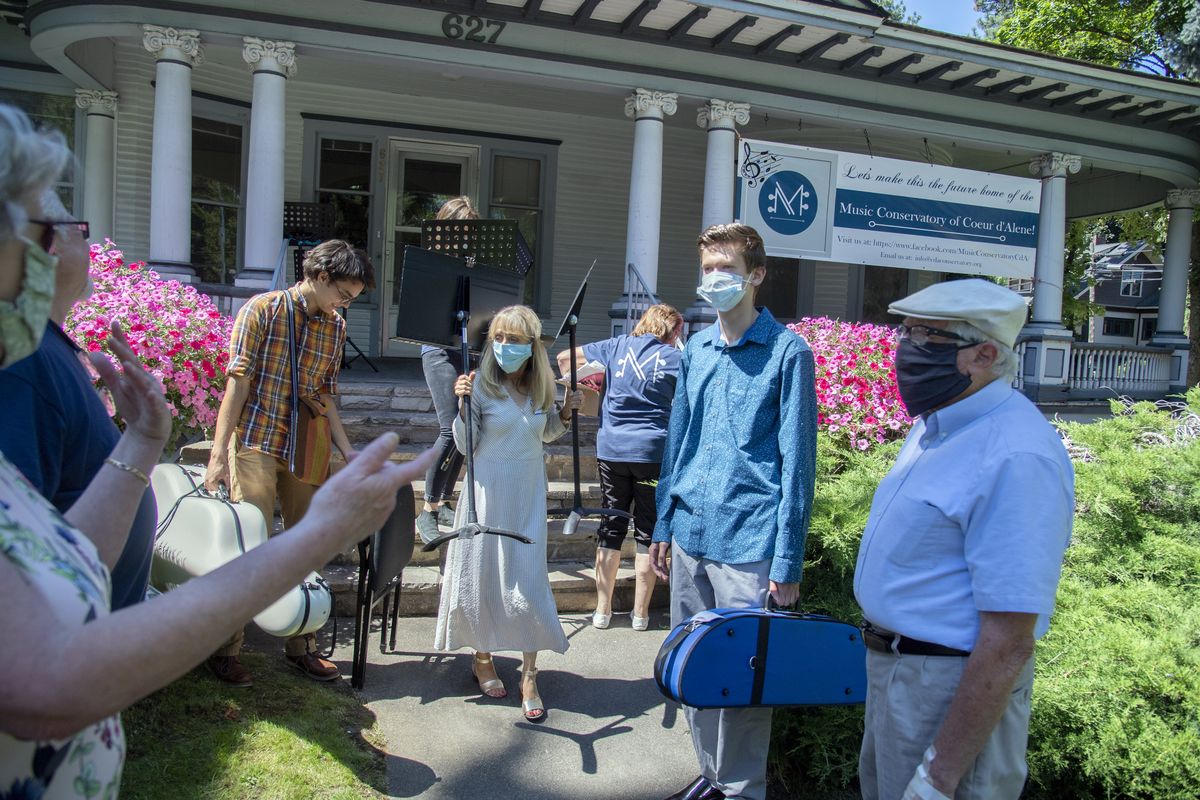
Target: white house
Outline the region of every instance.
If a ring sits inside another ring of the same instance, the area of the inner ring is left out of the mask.
[[[899,24],[868,0],[343,0],[333,3],[310,0],[7,0],[0,5],[0,99],[16,102],[73,136],[82,167],[62,186],[97,235],[111,235],[131,255],[188,280],[265,287],[279,264],[285,203],[325,203],[334,209],[336,234],[364,244],[381,272],[380,285],[348,312],[352,336],[371,355],[408,356],[414,348],[391,340],[397,299],[397,253],[443,196],[468,193],[489,216],[516,218],[537,255],[525,298],[548,321],[563,314],[592,259],[598,260],[580,325],[584,340],[608,335],[611,308],[628,288],[625,265],[632,264],[664,302],[692,308],[697,280],[696,234],[705,224],[732,219],[735,136],[1042,178],[1042,197],[1032,319],[1026,330],[1022,382],[1039,399],[1064,398],[1096,375],[1094,357],[1080,362],[1061,320],[1063,230],[1067,219],[1165,203],[1172,211],[1150,376],[1157,391],[1181,387],[1186,373],[1187,340],[1183,328],[1192,209],[1200,196],[1200,87],[1151,75],[1093,66]],[[782,319],[824,314],[848,319],[882,319],[888,301],[944,276],[936,271],[773,258],[764,302]]]

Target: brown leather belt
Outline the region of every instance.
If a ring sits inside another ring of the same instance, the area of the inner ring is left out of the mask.
[[[937,644],[914,639],[879,628],[868,622],[862,626],[864,644],[867,648],[878,652],[899,655],[955,657],[968,657],[970,652],[944,646]]]

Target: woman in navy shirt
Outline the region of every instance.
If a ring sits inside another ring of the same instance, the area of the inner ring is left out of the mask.
[[[648,308],[631,335],[623,335],[586,345],[575,355],[578,367],[594,361],[604,367],[604,383],[596,450],[604,507],[632,511],[636,544],[635,567],[636,583],[632,625],[635,630],[646,630],[649,623],[649,606],[656,579],[651,568],[648,551],[657,518],[655,492],[665,444],[681,355],[676,343],[684,328],[681,314],[670,305],[660,304]],[[629,520],[622,517],[605,517],[599,526],[596,562],[597,606],[593,618],[594,627],[602,629],[610,626],[612,614],[612,595]],[[558,354],[559,370],[565,375],[570,367],[570,350]]]

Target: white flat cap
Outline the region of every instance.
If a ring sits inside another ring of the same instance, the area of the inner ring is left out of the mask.
[[[890,304],[889,313],[921,319],[962,321],[971,324],[992,339],[1010,347],[1014,345],[1027,316],[1027,302],[1022,296],[993,282],[981,279],[964,279],[935,284]]]

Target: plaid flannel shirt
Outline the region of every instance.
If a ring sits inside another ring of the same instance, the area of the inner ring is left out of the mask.
[[[239,312],[233,328],[227,372],[229,376],[250,378],[250,392],[238,424],[238,441],[242,447],[256,449],[285,460],[288,455],[292,389],[286,301],[282,290],[253,296]],[[306,302],[297,285],[288,289],[294,301],[296,345],[301,396],[313,398],[322,394],[336,394],[338,374],[346,336],[344,319],[337,313],[308,315]]]

